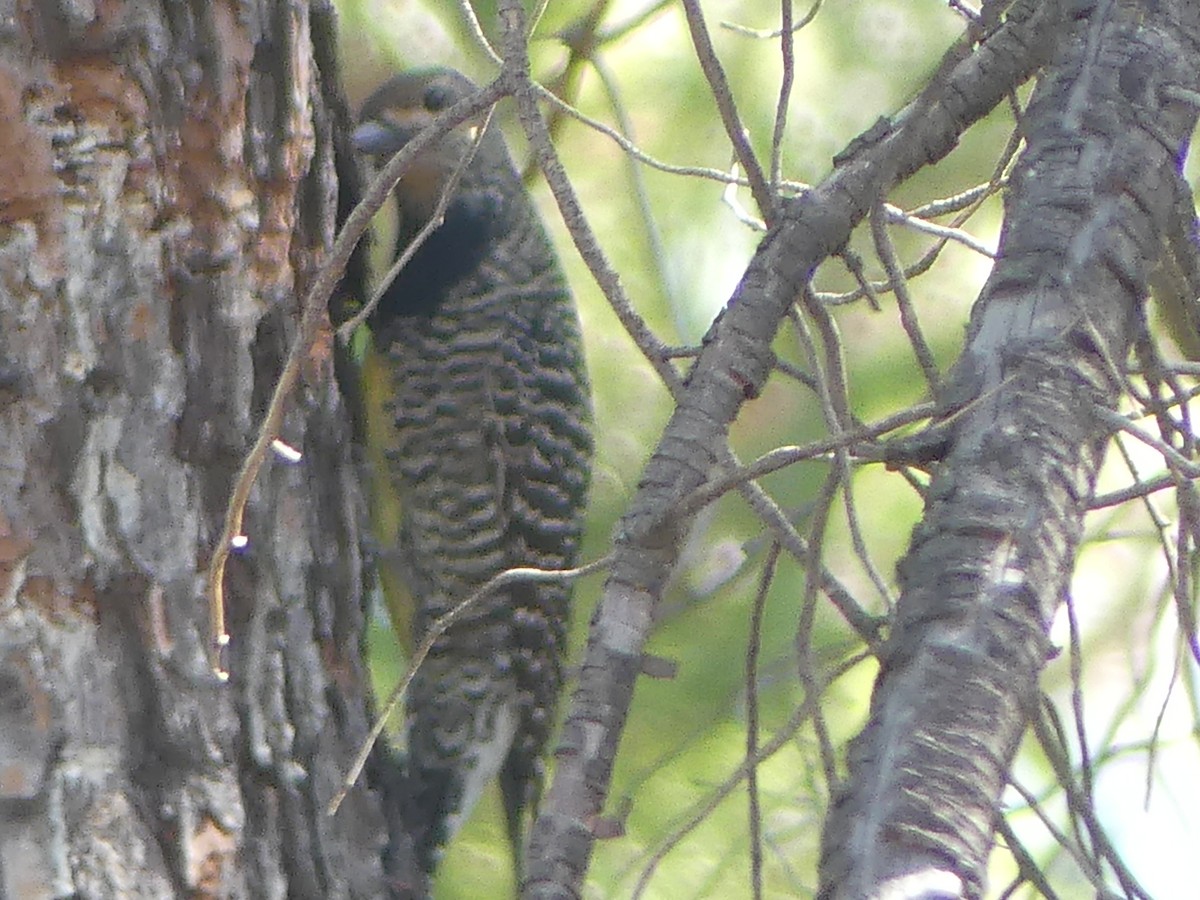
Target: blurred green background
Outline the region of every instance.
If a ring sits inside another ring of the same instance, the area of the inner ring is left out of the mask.
[[[749,897],[748,811],[744,782],[710,810],[714,790],[741,766],[746,748],[746,660],[752,608],[768,543],[760,523],[741,500],[731,495],[700,514],[648,650],[678,662],[677,678],[639,682],[606,813],[623,820],[624,836],[598,842],[587,888],[589,898],[636,896],[671,898]],[[732,292],[761,235],[738,219],[717,182],[636,166],[611,139],[569,118],[556,125],[556,145],[595,232],[638,312],[666,344],[695,345]],[[622,132],[657,161],[729,171],[732,154],[677,3],[553,0],[540,18],[531,45],[534,77],[557,91],[570,53],[565,39],[598,14],[600,43],[564,89],[570,104]],[[963,26],[962,19],[939,0],[829,0],[795,37],[795,78],[781,152],[784,179],[815,184],[850,140],[915,95]],[[1114,753],[1145,772],[1144,721],[1163,700],[1162,684],[1178,664],[1150,524],[1136,509],[1098,517],[1080,574],[1089,602],[1084,642],[1126,703],[1102,701],[1092,728],[1111,746],[1124,747],[1124,729],[1137,726],[1134,751]],[[529,179],[571,282],[583,322],[595,398],[597,451],[584,559],[601,557],[670,412],[668,395],[618,322],[579,258],[542,179]],[[496,73],[467,26],[459,4],[443,0],[339,0],[345,84],[354,105],[396,69],[433,64],[455,66],[482,83]],[[760,771],[766,897],[804,897],[813,894],[821,822],[828,798],[817,735],[809,722]],[[928,391],[890,295],[877,312],[862,300],[837,307],[854,414],[868,422],[924,399]],[[779,28],[779,5],[765,0],[723,0],[702,6],[755,151],[767,161],[782,71],[779,42],[723,28],[723,22],[763,31]],[[805,696],[797,673],[796,646],[805,586],[802,568],[784,554],[766,599],[758,674],[760,745],[782,728]],[[967,312],[991,265],[987,258],[952,242],[912,288],[920,322],[944,372],[961,347]],[[435,886],[438,899],[505,897],[512,882],[498,795],[489,796],[448,854]],[[856,472],[854,502],[873,564],[894,594],[894,565],[921,511],[920,498],[902,476],[869,465]],[[827,433],[813,394],[777,373],[761,397],[747,404],[731,436],[742,460]],[[889,200],[905,209],[989,180],[1013,127],[1011,111],[1001,110],[971,130],[951,157],[902,186]],[[835,681],[821,700],[827,738],[836,750],[863,725],[875,665],[862,662]],[[875,613],[887,607],[852,548],[840,499],[825,534],[825,564]],[[826,677],[861,649],[854,634],[826,602],[820,601],[808,637],[818,674]],[[811,461],[769,477],[763,483],[785,511],[803,511],[828,475],[828,463]],[[378,682],[385,694],[403,669],[381,611],[372,634]],[[593,576],[577,588],[573,660],[578,660],[603,576]],[[1023,753],[1018,775],[1053,806],[1052,776],[1039,753]],[[965,225],[978,240],[995,248],[1001,203],[993,197]],[[892,237],[905,264],[913,262],[936,243],[930,236],[893,226]],[[817,290],[840,293],[856,286],[844,265],[832,261],[815,274]],[[1035,815],[1018,813],[1012,819],[1031,847],[1059,859]],[[519,166],[529,158],[510,103],[498,112]],[[799,336],[787,325],[776,340],[779,357],[807,369]],[[870,277],[883,278],[868,232],[861,228],[852,242]],[[1053,695],[1068,690],[1064,657],[1052,663],[1045,684]],[[993,856],[994,884],[1000,887],[1015,871],[1008,853]],[[475,2],[478,18],[493,37],[494,3]],[[659,857],[678,830],[704,811],[703,822]],[[1068,862],[1059,866],[1065,898],[1077,884]],[[1182,667],[1195,708],[1195,672]],[[749,192],[736,197],[755,216]]]

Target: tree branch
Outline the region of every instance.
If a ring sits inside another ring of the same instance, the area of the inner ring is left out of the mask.
[[[664,519],[662,513],[705,482],[722,462],[715,450],[725,446],[726,430],[747,399],[757,395],[774,364],[770,344],[779,324],[816,265],[845,244],[851,230],[893,183],[950,152],[962,131],[988,112],[1041,63],[1048,18],[1041,10],[1000,27],[974,54],[967,54],[967,38],[950,53],[936,83],[917,99],[923,115],[895,118],[895,126],[882,140],[847,157],[824,183],[780,208],[779,221],[765,237],[726,310],[709,331],[705,344],[677,398],[678,405],[641,480],[637,494],[617,530],[614,564],[594,619],[579,682],[562,736],[555,776],[536,823],[530,844],[525,897],[578,898],[595,837],[591,827],[600,815],[654,609],[674,565],[690,517]],[[500,11],[507,31],[519,35],[520,4],[506,0]],[[527,67],[520,42],[510,38],[505,50],[507,65]]]

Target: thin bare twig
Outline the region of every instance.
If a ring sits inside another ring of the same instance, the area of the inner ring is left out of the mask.
[[[609,138],[631,157],[654,169],[669,174],[706,179],[722,184],[737,183],[748,187],[748,181],[744,179],[740,181],[723,170],[706,167],[683,166],[667,163],[652,157],[614,129],[606,124],[583,113],[538,83],[533,82],[533,88],[539,97],[550,103],[581,123]]]
[[[629,158],[628,170],[638,208],[645,230],[655,277],[664,297],[671,297],[670,280],[665,273],[667,254],[658,224],[652,213],[650,200],[642,170],[633,158]],[[605,89],[611,107],[623,134],[632,136],[634,132],[633,121],[626,110],[614,75],[600,57],[592,59],[593,68]]]
[[[376,742],[418,670],[428,655],[437,639],[472,607],[494,591],[514,583],[552,583],[573,580],[606,568],[613,558],[609,555],[582,566],[568,569],[550,570],[528,567],[514,567],[498,573],[432,623],[410,661],[407,670],[392,690],[378,715],[375,723],[359,750],[339,790],[327,806],[327,814],[332,816],[336,813],[349,790],[353,788],[363,769]]]
[[[1021,796],[1029,810],[1036,816],[1058,846],[1068,854],[1093,885],[1103,888],[1103,884],[1097,884],[1099,877],[1091,860],[1077,842],[1069,837],[1058,828],[1050,817],[1043,809],[1038,799],[1031,791],[1016,780],[1010,780],[1010,787]]]
[[[847,431],[842,434],[797,446],[782,446],[762,455],[752,463],[713,476],[708,482],[683,498],[668,511],[669,516],[689,516],[732,489],[799,462],[823,458],[833,453],[840,447],[851,447],[865,443],[904,426],[927,419],[936,412],[936,403],[927,402],[912,406],[878,421]]]
[[[484,54],[497,66],[503,66],[501,58],[486,35],[470,0],[459,0],[458,5],[464,20],[468,26],[468,30]]]
[[[385,274],[373,288],[369,302],[352,317],[338,328],[338,337],[344,341],[349,341],[359,326],[366,322],[394,281],[433,232],[443,225],[445,213],[462,177],[474,158],[490,126],[495,106],[491,106],[487,111],[479,129],[467,150],[447,180],[440,193],[431,216],[405,248]]]
[[[1043,702],[1032,719],[1034,734],[1050,760],[1058,783],[1062,789],[1074,821],[1082,821],[1096,855],[1086,857],[1087,863],[1083,862],[1084,857],[1075,857],[1098,889],[1103,889],[1097,858],[1101,858],[1108,864],[1128,896],[1150,900],[1150,895],[1146,893],[1112,847],[1108,838],[1092,807],[1079,795],[1066,753],[1062,730],[1052,707]],[[1063,845],[1068,848],[1076,846],[1073,841]]]
[[[600,40],[601,44],[608,44],[616,41],[640,27],[652,18],[674,5],[675,0],[656,0],[644,9],[635,14],[625,21],[613,26],[602,33]]]
[[[929,221],[913,212],[907,212],[891,204],[882,204],[883,215],[889,223],[897,224],[910,230],[957,243],[988,259],[996,259],[996,253],[992,248],[961,228],[941,225]]]
[[[758,755],[758,664],[761,645],[761,633],[767,595],[773,579],[781,548],[778,542],[772,542],[764,561],[752,609],[746,657],[746,691],[747,701],[746,724],[746,763],[750,763]],[[756,900],[761,900],[763,887],[762,818],[758,781],[758,766],[749,764],[747,774],[749,842],[752,895]]]
[[[779,188],[782,178],[782,148],[787,119],[787,112],[794,80],[794,41],[793,12],[791,0],[781,0],[780,7],[781,23],[780,46],[782,73],[771,144],[770,175],[770,188],[772,197],[779,197]]]
[[[1124,431],[1143,443],[1159,452],[1172,470],[1189,479],[1200,477],[1200,465],[1189,460],[1164,441],[1136,425],[1125,416],[1112,410],[1097,406],[1094,411],[1099,419],[1117,430]]]
[[[1025,880],[1036,888],[1045,900],[1058,900],[1057,895],[1052,889],[1038,866],[1003,816],[998,816],[996,820],[998,833],[1004,841],[1017,863],[1019,876],[1013,883],[1014,889]],[[1011,895],[1009,890],[1006,894]]]
[[[882,308],[875,287],[867,277],[862,257],[848,245],[842,249],[838,255],[859,286],[859,291],[855,297],[865,297],[871,309],[875,312],[880,312]],[[818,302],[828,302],[823,299]]]
[[[1067,596],[1066,603],[1069,637],[1069,662],[1072,717],[1074,721],[1080,757],[1080,768],[1084,801],[1090,806],[1094,806],[1095,800],[1092,776],[1093,770],[1093,762],[1088,741],[1084,711],[1084,701],[1082,689],[1082,641],[1073,598]]]
[[[709,817],[718,804],[728,796],[748,775],[752,768],[759,766],[788,744],[813,713],[819,702],[820,697],[808,692],[802,702],[792,714],[788,721],[767,743],[762,746],[754,759],[746,760],[719,785],[710,794],[675,832],[668,836],[647,862],[631,895],[635,900],[643,895],[658,865],[678,843]],[[821,691],[867,658],[868,654],[860,653],[846,660],[836,668],[820,687]]]
[[[807,695],[818,690],[818,679],[812,646],[824,548],[828,519],[839,486],[840,476],[836,469],[831,469],[815,500],[806,555],[800,561],[804,567],[804,591],[794,644],[798,679]],[[813,712],[813,728],[818,741],[821,768],[827,789],[837,782],[836,754],[821,707],[819,703]]]
[[[550,139],[546,122],[535,100],[540,92],[530,77],[525,59],[525,69],[508,75],[516,96],[519,119],[557,204],[565,225],[580,255],[626,331],[673,395],[677,396],[683,382],[666,357],[662,343],[636,311],[625,292],[617,272],[611,265],[582,210],[579,200]]]
[[[781,37],[785,34],[794,34],[812,22],[822,5],[823,0],[814,0],[813,4],[801,20],[792,24],[785,22],[781,28],[772,30],[760,29],[755,29],[732,22],[724,20],[719,23],[721,27],[739,35],[756,39],[769,40]],[[787,18],[789,23],[791,18],[790,11]]]
[[[698,0],[683,0],[682,4],[696,53],[715,100],[727,134],[742,168],[746,172],[752,194],[764,220],[770,225],[775,217],[776,197],[771,191],[757,158],[749,144],[746,132],[739,116],[726,76],[711,41]]]
[[[816,343],[803,316],[793,308],[789,316],[817,375],[818,395],[827,427],[834,438],[844,434],[845,430],[853,425],[843,348],[836,324],[823,305],[816,301],[809,289],[800,292],[807,312],[820,329],[822,346],[824,350],[824,363],[818,360]],[[854,502],[851,463],[847,447],[844,443],[833,451],[835,467],[840,483],[848,528],[855,553],[876,590],[890,609],[894,602],[893,595],[874,563],[868,550]]]
[[[756,481],[748,481],[738,484],[739,492],[764,524],[769,528],[782,546],[800,562],[807,565],[809,561],[809,542],[804,539],[778,505]],[[821,565],[813,571],[819,572],[821,588],[833,605],[866,644],[875,650],[880,639],[881,621],[869,613],[857,602],[852,593],[841,584],[825,566]],[[740,463],[731,449],[726,445],[721,449],[720,466],[727,470],[740,469]]]
[[[595,69],[600,59],[598,52],[601,41],[599,27],[610,6],[610,0],[595,0],[590,7],[576,19],[558,31],[553,35],[567,48],[567,55],[557,75],[548,81],[546,88],[560,98],[565,106],[573,107],[572,99],[578,96],[585,66],[591,63]],[[551,111],[547,119],[548,129],[553,139],[558,135],[567,116],[563,109],[558,108]],[[528,159],[522,173],[522,180],[528,185],[537,171],[536,159]]]
[[[941,378],[932,351],[924,337],[898,256],[888,234],[882,211],[878,204],[870,217],[870,226],[876,252],[888,275],[896,300],[901,322],[930,390],[935,393],[940,388]]]
[[[1094,496],[1087,507],[1090,511],[1120,505],[1133,499],[1144,498],[1153,493],[1174,487],[1176,482],[1173,476],[1169,474],[1162,474],[1146,479],[1140,479],[1130,486]]]
[[[369,226],[371,218],[385,203],[405,169],[417,155],[463,121],[495,103],[502,94],[502,83],[495,82],[461,101],[437,116],[426,130],[416,137],[385,166],[347,219],[330,252],[302,303],[301,321],[253,444],[244,459],[231,491],[221,532],[209,563],[207,574],[210,639],[208,651],[210,666],[220,679],[228,678],[221,656],[230,639],[225,626],[224,575],[228,557],[236,541],[241,540],[245,509],[253,485],[272,444],[279,436],[286,404],[298,380],[301,366],[318,337],[321,324],[326,320],[328,302],[343,273],[355,246]]]

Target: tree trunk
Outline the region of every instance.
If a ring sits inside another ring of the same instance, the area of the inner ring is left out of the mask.
[[[967,347],[950,378],[958,413],[938,430],[945,454],[926,496],[926,513],[898,570],[903,590],[872,698],[870,722],[848,749],[849,779],[832,806],[825,828],[820,897],[843,900],[880,896],[982,896],[1001,797],[1017,747],[1038,702],[1038,678],[1051,652],[1048,629],[1068,589],[1086,513],[1125,383],[1122,368],[1142,323],[1141,303],[1181,196],[1191,221],[1191,196],[1176,170],[1181,152],[1196,125],[1196,108],[1172,98],[1172,86],[1195,85],[1200,18],[1191,2],[1175,2],[1144,10],[1128,4],[1103,4],[1056,27],[1058,52],[1045,71],[1022,122],[1027,148],[1013,173],[997,263],[973,311]]]
[[[331,124],[344,114],[333,86],[332,10],[297,0],[248,0],[227,4],[160,2],[132,4],[8,3],[0,6],[0,98],[5,126],[0,132],[0,444],[0,761],[0,897],[378,897],[385,893],[380,860],[386,832],[377,795],[359,787],[334,818],[323,813],[368,725],[359,539],[360,511],[347,417],[334,379],[330,338],[311,350],[285,416],[281,437],[304,455],[299,463],[269,458],[251,494],[243,527],[249,546],[229,561],[225,584],[229,611],[228,684],[209,669],[205,576],[233,485],[296,331],[301,297],[331,242],[337,213]]]

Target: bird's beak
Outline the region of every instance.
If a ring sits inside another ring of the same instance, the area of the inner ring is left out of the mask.
[[[352,137],[354,149],[359,152],[371,155],[382,155],[396,153],[406,141],[405,136],[399,134],[393,129],[374,121],[365,121],[354,130]]]

